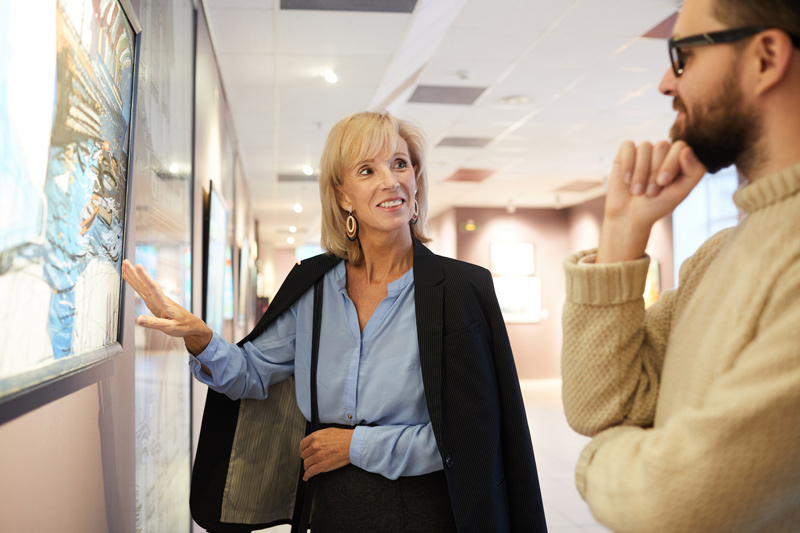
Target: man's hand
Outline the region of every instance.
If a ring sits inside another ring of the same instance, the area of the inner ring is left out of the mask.
[[[706,173],[706,169],[685,142],[679,141],[673,144],[663,141],[654,146],[649,143],[642,143],[638,147],[628,140],[618,151],[608,183],[604,219],[596,263],[604,263],[634,260],[643,256],[653,224],[674,210],[686,197]]]
[[[328,428],[316,431],[305,437],[300,443],[300,455],[303,460],[305,473],[302,480],[307,481],[316,474],[327,472],[343,467],[350,463],[349,452],[353,431],[349,429]]]
[[[126,258],[122,265],[122,271],[123,277],[139,295],[154,316],[139,316],[136,323],[141,326],[161,331],[171,336],[184,338],[188,350],[195,356],[199,354],[207,347],[213,336],[212,330],[201,320],[166,296],[160,286],[146,271],[142,265],[133,266]]]

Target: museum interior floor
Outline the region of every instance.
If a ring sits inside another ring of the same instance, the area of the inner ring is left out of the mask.
[[[522,382],[522,389],[531,432],[548,525],[548,533],[601,533],[610,531],[597,522],[575,488],[574,479],[574,467],[581,450],[590,440],[576,433],[569,427],[565,418],[560,394],[561,380],[527,380]],[[290,526],[282,526],[262,531],[269,533],[289,533]]]

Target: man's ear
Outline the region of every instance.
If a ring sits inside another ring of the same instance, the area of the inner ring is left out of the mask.
[[[760,95],[767,92],[778,84],[787,76],[794,48],[790,37],[783,31],[776,29],[771,29],[758,34],[754,43],[754,52],[757,65],[757,77],[755,87],[756,93]]]

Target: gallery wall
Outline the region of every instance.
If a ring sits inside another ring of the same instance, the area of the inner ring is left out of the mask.
[[[541,308],[543,312],[540,323],[506,323],[520,379],[560,379],[561,327],[562,308],[566,297],[563,261],[571,253],[597,246],[603,215],[604,197],[572,207],[564,209],[516,209],[512,214],[504,209],[474,208],[454,208],[443,213],[429,221],[430,233],[434,240],[430,246],[434,252],[491,269],[491,248],[493,243],[531,243],[534,249],[534,276],[541,279]],[[657,258],[661,267],[662,290],[672,288],[672,228],[671,217],[667,217],[654,225],[647,252]],[[478,225],[474,232],[466,232],[463,227],[468,220]]]
[[[0,529],[6,531],[113,532],[154,531],[188,531],[193,527],[187,506],[192,453],[191,428],[198,429],[203,405],[201,387],[195,387],[194,422],[192,418],[192,382],[183,343],[165,335],[135,326],[135,315],[148,312],[127,284],[123,291],[121,354],[0,403]],[[255,228],[246,181],[236,149],[236,138],[204,16],[197,22],[194,0],[132,0],[133,10],[142,26],[133,158],[130,167],[124,257],[144,265],[170,297],[202,317],[203,285],[204,199],[212,179],[229,205],[233,307],[237,314],[229,320],[228,338],[240,335],[255,319],[247,286],[238,291],[239,283],[254,281],[247,268],[255,265]],[[195,25],[200,24],[202,34],[195,44]],[[195,93],[195,76],[205,84]],[[195,115],[195,99],[202,109]]]
[[[131,180],[131,158],[126,158],[130,128],[121,124],[129,118],[128,90],[119,89],[120,53],[128,53],[129,45],[119,41],[121,25],[109,29],[121,11],[111,8],[109,17],[76,28],[65,20],[110,5],[102,2],[74,5],[68,14],[57,3],[4,2],[0,8],[0,55],[8,57],[7,36],[14,35],[15,53],[43,52],[42,58],[29,57],[24,66],[31,75],[0,77],[0,94],[11,80],[24,82],[26,94],[42,96],[35,108],[46,109],[55,102],[49,117],[33,112],[24,125],[29,129],[52,130],[40,155],[51,156],[33,179],[47,191],[46,241],[28,242],[9,273],[19,267],[50,270],[50,314],[31,314],[25,321],[36,333],[3,321],[6,335],[53,343],[52,358],[68,364],[80,360],[86,344],[87,323],[99,326],[106,345],[120,340],[121,352],[0,403],[0,526],[3,531],[127,532],[135,529],[135,472],[134,301],[132,291],[126,288],[117,302],[120,258],[133,255],[136,232],[134,216],[135,190],[127,186]],[[33,293],[12,298],[1,292],[2,309],[21,316],[40,308]],[[99,280],[93,263],[104,254],[112,256]],[[118,317],[122,315],[119,338],[103,315]],[[70,121],[88,108],[93,112],[94,122]],[[36,45],[7,30],[9,26],[41,41]],[[105,77],[79,77],[79,68],[106,73]],[[2,177],[12,176],[22,186],[24,176],[5,166]],[[8,355],[22,359],[38,353],[12,350]],[[92,87],[93,93],[76,99],[76,88]],[[0,160],[6,166],[11,154],[0,147]],[[89,300],[102,300],[104,309],[84,305]],[[55,310],[53,305],[72,299],[74,305]],[[117,45],[112,54],[102,52],[111,41]],[[63,352],[56,358],[56,337]],[[92,164],[77,164],[85,156]],[[6,195],[15,188],[2,187]],[[128,237],[123,247],[123,227]],[[47,330],[35,327],[48,322]],[[67,322],[73,315],[75,328]],[[1,123],[9,116],[3,110]],[[2,144],[9,139],[0,133]],[[52,283],[57,276],[63,284]],[[20,205],[31,206],[19,198]]]
[[[192,250],[192,154],[194,66],[194,8],[191,0],[140,0],[139,16],[147,38],[142,38],[134,173],[132,184],[136,192],[135,214],[136,234],[135,262],[143,265],[161,285],[167,295],[182,306],[191,308],[193,283],[191,265],[196,258]],[[191,459],[190,429],[191,409],[191,377],[188,371],[183,341],[154,330],[135,327],[136,532],[163,531],[187,532],[191,526],[188,502]],[[140,298],[136,297],[136,315],[149,313]]]

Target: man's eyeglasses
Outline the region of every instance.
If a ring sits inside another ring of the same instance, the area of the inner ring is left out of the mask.
[[[686,57],[683,52],[683,48],[693,47],[735,42],[773,28],[761,27],[745,27],[736,29],[700,34],[679,39],[669,38],[668,43],[668,48],[672,64],[672,67],[676,77],[680,77],[683,73],[686,61]],[[800,48],[800,37],[787,32],[795,47]]]

